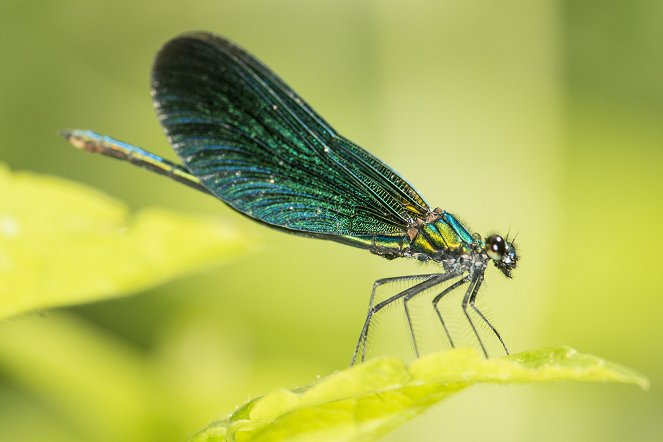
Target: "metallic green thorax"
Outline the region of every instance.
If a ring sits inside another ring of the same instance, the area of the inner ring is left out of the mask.
[[[382,235],[370,236],[344,236],[340,241],[354,246],[368,249],[373,253],[389,258],[404,257],[413,257],[423,260],[439,260],[445,257],[469,254],[473,248],[480,244],[474,244],[478,239],[473,237],[470,233],[454,216],[449,213],[437,209],[430,214],[429,221],[418,220],[409,230],[407,234],[399,236],[386,236]]]
[[[410,246],[412,253],[420,253],[429,256],[435,256],[445,253],[456,253],[469,252],[473,241],[471,234],[450,214],[444,212],[440,218],[432,222],[422,224],[412,242]]]

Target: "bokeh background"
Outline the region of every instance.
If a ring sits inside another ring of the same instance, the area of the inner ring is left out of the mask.
[[[365,314],[370,287],[376,278],[422,271],[416,263],[382,260],[354,248],[275,233],[239,216],[219,202],[141,170],[73,150],[55,135],[60,127],[92,128],[172,157],[153,112],[148,90],[151,60],[161,44],[184,30],[203,29],[231,37],[274,69],[341,132],[392,165],[432,203],[458,215],[479,233],[517,231],[522,261],[512,281],[490,269],[481,299],[513,351],[562,343],[622,363],[647,375],[653,384],[649,392],[622,385],[481,386],[459,394],[385,438],[390,441],[485,440],[504,441],[654,441],[663,439],[663,325],[663,284],[660,274],[663,150],[663,3],[657,0],[615,1],[325,1],[264,1],[31,0],[0,3],[0,160],[10,167],[61,176],[97,187],[135,208],[154,206],[220,218],[257,237],[256,249],[242,260],[126,298],[11,319],[0,325],[0,441],[180,440],[248,399],[275,388],[301,385],[347,365]],[[399,337],[406,327],[403,320],[388,328],[376,348],[389,352],[389,333]]]

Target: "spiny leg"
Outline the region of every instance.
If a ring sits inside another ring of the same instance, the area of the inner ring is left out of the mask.
[[[483,274],[479,274],[473,278],[464,296],[462,304],[463,311],[478,341],[480,345],[485,357],[488,358],[488,355],[484,345],[468,312],[467,307],[470,300],[474,297],[476,297],[476,293],[479,289],[483,280]]]
[[[479,316],[489,327],[496,336],[502,345],[507,355],[510,354],[504,342],[499,333],[490,322],[475,305],[475,300],[479,291],[475,291],[470,298],[469,303],[470,305]]]
[[[352,358],[351,365],[354,365],[361,347],[361,361],[363,362],[365,358],[366,348],[369,329],[372,317],[375,313],[391,303],[403,297],[410,290],[415,289],[434,278],[436,274],[432,275],[419,275],[421,278],[427,278],[423,281],[375,305],[373,303],[377,288],[385,284],[392,283],[409,279],[416,279],[418,276],[407,276],[387,278],[381,279],[375,282],[369,303],[369,310]]]
[[[440,274],[436,273],[434,274],[412,275],[404,276],[383,278],[375,281],[369,301],[369,314],[373,307],[376,294],[379,287],[402,281],[410,281],[420,279],[427,280]],[[363,361],[366,350],[368,331],[368,324],[364,325],[365,330],[363,330],[354,352],[351,365],[354,365],[359,349],[361,346],[362,360]]]
[[[374,315],[385,307],[398,300],[412,294],[413,296],[437,285],[457,275],[456,274],[437,274],[405,290],[394,295],[370,308],[368,313],[352,358],[351,365],[355,363],[360,349],[363,344],[363,349],[361,355],[361,361],[364,362],[366,348],[365,343],[368,336],[368,333],[371,321]],[[403,279],[413,278],[411,277],[399,277]]]
[[[408,280],[409,281],[420,279],[426,280],[436,276],[440,275],[440,273],[435,273],[431,274],[413,275],[393,277],[383,278],[379,279],[374,282],[372,292],[369,301],[369,309],[373,307],[374,299],[378,288],[382,286],[388,285],[394,283]]]
[[[419,352],[416,338],[408,306],[408,301],[414,296],[419,293],[414,293],[405,297],[403,302],[407,323],[409,330],[412,344],[415,351],[416,357],[419,358]]]
[[[444,290],[435,297],[432,302],[435,310],[443,328],[452,348],[456,348],[454,343],[439,309],[438,304],[442,297],[451,292],[462,285],[468,282],[470,277],[471,276],[467,275]]]
[[[417,342],[412,320],[410,314],[408,303],[413,297],[417,295],[422,292],[414,292],[405,296],[403,302],[404,309],[412,343],[417,358],[420,356]],[[456,276],[456,274],[450,273],[448,277],[438,283],[441,283]],[[442,321],[443,326],[446,332],[446,327]],[[450,288],[453,288],[457,284],[453,284]],[[447,335],[451,341],[451,339],[447,331]]]

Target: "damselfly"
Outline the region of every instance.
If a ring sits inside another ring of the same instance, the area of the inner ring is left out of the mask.
[[[408,304],[415,296],[437,287],[444,287],[432,300],[432,306],[452,348],[454,343],[438,306],[441,298],[465,285],[462,309],[485,356],[486,350],[470,315],[470,308],[486,324],[508,351],[499,333],[474,304],[490,260],[505,276],[510,277],[518,259],[513,242],[494,234],[484,239],[478,233],[472,233],[453,215],[439,208],[431,208],[406,180],[377,158],[339,134],[272,71],[244,50],[225,39],[208,33],[197,32],[183,34],[167,43],[158,53],[152,70],[152,95],[156,111],[170,143],[182,162],[177,164],[132,145],[90,131],[65,129],[61,134],[78,148],[124,160],[166,176],[218,198],[240,213],[276,229],[308,237],[331,240],[364,249],[388,259],[404,257],[437,263],[440,269],[437,273],[381,279],[375,282],[369,304],[369,310],[352,357],[352,363],[365,358],[369,332],[374,316],[391,303],[402,301],[415,352],[419,352]],[[417,281],[414,285],[380,302],[375,301],[378,287],[399,281]]]

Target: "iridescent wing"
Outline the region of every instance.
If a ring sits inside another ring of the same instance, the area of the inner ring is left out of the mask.
[[[424,218],[430,209],[425,201],[404,179],[374,156],[338,134],[275,74],[252,56],[225,39],[206,33],[189,33],[178,37],[166,44],[157,55],[153,68],[153,97],[159,118],[171,144],[189,171],[198,178],[210,192],[240,212],[268,224],[297,232],[326,236],[403,235],[409,223],[418,218]]]

